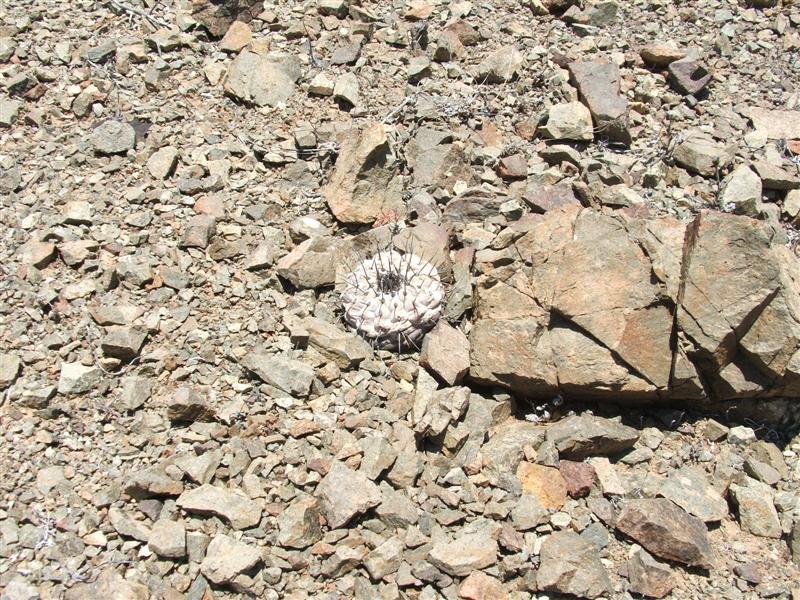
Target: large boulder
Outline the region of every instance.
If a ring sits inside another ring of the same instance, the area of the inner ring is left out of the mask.
[[[559,392],[571,398],[660,399],[717,401],[760,396],[800,396],[800,265],[770,226],[752,218],[705,210],[688,223],[669,218],[634,217],[623,211],[599,211],[575,206],[554,210],[538,218],[526,233],[515,242],[512,254],[519,257],[518,264],[486,270],[476,283],[475,322],[470,333],[470,379],[489,385],[500,385],[530,397],[551,397]]]

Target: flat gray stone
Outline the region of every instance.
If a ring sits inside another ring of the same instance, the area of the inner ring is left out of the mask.
[[[574,460],[581,460],[590,456],[611,455],[623,452],[633,447],[639,437],[639,431],[615,421],[588,414],[582,414],[568,417],[548,426],[546,430],[546,439],[554,443],[559,452],[559,457]]]
[[[207,484],[204,484],[197,488],[183,492],[175,502],[179,507],[190,513],[219,516],[227,520],[234,529],[247,529],[253,527],[259,523],[261,519],[262,508],[260,503],[251,499],[242,492],[236,491]]]
[[[128,123],[115,120],[106,120],[93,130],[91,138],[92,145],[99,154],[119,154],[127,152],[135,147],[136,135],[134,128]]]
[[[298,397],[308,397],[314,377],[314,371],[312,367],[300,361],[272,355],[263,351],[255,350],[248,353],[241,361],[242,366],[257,375],[261,380],[270,385],[277,388],[290,395]]]
[[[706,522],[720,521],[728,515],[728,506],[726,501],[709,483],[705,474],[699,469],[692,467],[682,467],[668,475],[661,486],[660,494],[673,502],[691,514]]]
[[[536,575],[538,590],[551,591],[574,595],[580,598],[593,599],[606,593],[611,587],[611,582],[598,554],[596,547],[573,531],[562,531],[551,534],[543,541],[540,553],[540,565]]]
[[[444,541],[435,544],[428,555],[428,561],[435,567],[451,576],[464,577],[475,571],[494,565],[497,561],[498,546],[497,541],[482,533],[466,533],[452,541]]]

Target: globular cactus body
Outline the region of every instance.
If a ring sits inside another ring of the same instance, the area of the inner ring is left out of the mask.
[[[342,299],[345,322],[377,348],[383,349],[402,350],[412,347],[419,348],[422,338],[436,323],[440,317],[444,302],[444,289],[435,266],[412,253],[401,254],[395,250],[389,249],[377,252],[374,256],[361,260],[345,278]]]

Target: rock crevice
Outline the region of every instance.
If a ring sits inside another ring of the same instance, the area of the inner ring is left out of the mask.
[[[478,383],[499,384],[525,396],[545,397],[560,393],[576,399],[613,396],[619,399],[717,401],[756,397],[799,396],[800,384],[795,372],[800,365],[800,292],[797,258],[779,243],[769,226],[747,217],[704,211],[687,224],[671,218],[647,219],[619,211],[596,211],[571,206],[545,214],[513,245],[524,265],[505,278],[490,270],[477,280],[475,321],[471,334],[471,378]]]

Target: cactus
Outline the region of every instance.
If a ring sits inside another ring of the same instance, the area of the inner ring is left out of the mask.
[[[444,289],[435,265],[411,252],[402,254],[395,249],[385,249],[359,261],[344,279],[344,288],[341,294],[345,323],[377,348],[401,351],[419,347],[422,338],[436,323],[441,315],[444,302]]]

